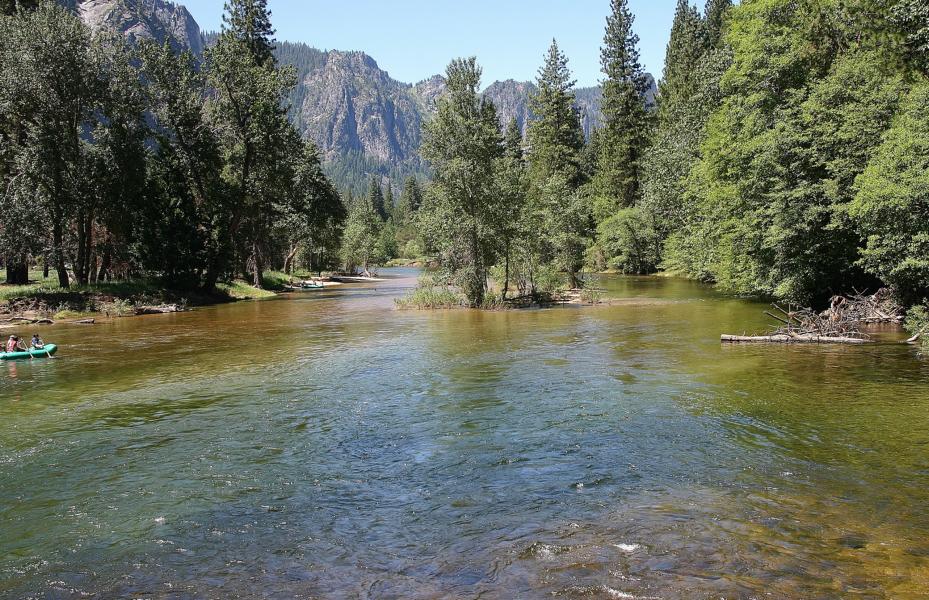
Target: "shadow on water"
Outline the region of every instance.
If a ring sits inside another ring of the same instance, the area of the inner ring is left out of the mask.
[[[718,334],[764,329],[763,305],[728,298],[695,283],[673,279],[605,277],[599,283],[624,301],[608,307],[520,311],[395,311],[392,300],[416,283],[414,270],[387,281],[152,318],[127,319],[88,329],[55,326],[44,335],[63,345],[60,360],[2,366],[0,386],[0,596],[19,597],[537,597],[917,597],[929,587],[929,418],[928,367],[903,346],[843,347],[721,347]]]

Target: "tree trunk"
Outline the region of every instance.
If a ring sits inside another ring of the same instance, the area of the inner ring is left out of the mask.
[[[100,267],[96,277],[97,281],[105,281],[110,279],[110,272],[112,261],[112,250],[107,246],[101,259]]]
[[[288,254],[285,258],[284,265],[284,270],[285,274],[291,275],[293,270],[293,265],[299,246],[298,244],[293,244]]]
[[[70,284],[69,278],[65,264],[63,248],[63,229],[60,217],[56,218],[53,227],[53,251],[56,271],[58,276],[59,286],[63,288],[68,288]]]
[[[49,275],[49,266],[50,258],[48,252],[46,251],[43,256],[43,279],[48,279]]]
[[[28,284],[28,263],[26,255],[24,254],[20,256],[7,258],[6,267],[6,284],[23,285]]]
[[[504,284],[502,292],[502,298],[505,302],[507,296],[509,284],[510,268],[510,252],[509,243],[506,244],[505,259],[505,277]]]
[[[80,285],[86,285],[90,282],[91,262],[91,255],[93,243],[92,234],[93,218],[89,211],[85,212],[82,210],[77,219],[77,232],[78,236],[77,245],[77,254],[74,266],[74,271],[75,277]]]
[[[263,263],[260,250],[257,242],[253,242],[252,248],[253,268],[253,284],[256,288],[263,289],[264,287],[263,270]]]

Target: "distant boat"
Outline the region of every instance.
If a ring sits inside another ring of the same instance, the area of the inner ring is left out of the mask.
[[[54,344],[45,344],[42,348],[36,349],[31,349],[26,351],[8,352],[0,353],[0,360],[19,360],[28,359],[49,357],[55,354],[57,350],[57,346]]]

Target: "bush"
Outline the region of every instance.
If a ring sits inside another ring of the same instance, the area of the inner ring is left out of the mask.
[[[406,297],[396,299],[395,304],[400,309],[409,309],[430,310],[455,308],[467,306],[467,300],[460,291],[451,287],[437,274],[426,273],[420,277],[417,287]]]
[[[653,216],[640,208],[634,207],[621,210],[598,226],[598,245],[606,258],[607,266],[626,274],[646,274],[655,272],[661,260],[662,241]]]
[[[925,303],[913,307],[908,311],[905,323],[906,328],[913,336],[920,334],[920,340],[924,351],[929,351],[929,304]]]
[[[411,239],[403,247],[401,254],[402,258],[409,259],[418,259],[424,255],[424,250],[421,244],[415,239]]]
[[[583,288],[580,294],[580,298],[583,303],[592,304],[592,305],[600,303],[602,296],[602,291],[598,289],[594,288]]]

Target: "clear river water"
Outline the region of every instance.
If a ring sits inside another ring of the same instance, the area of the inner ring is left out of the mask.
[[[394,310],[393,299],[415,284],[415,271],[394,270],[389,281],[86,326],[50,326],[40,331],[62,348],[56,359],[0,364],[0,598],[916,598],[929,596],[929,363],[891,332],[880,344],[857,347],[721,346],[718,335],[765,329],[764,305],[727,297],[693,282],[667,278],[604,277],[600,283],[619,301],[612,306],[500,312]]]

